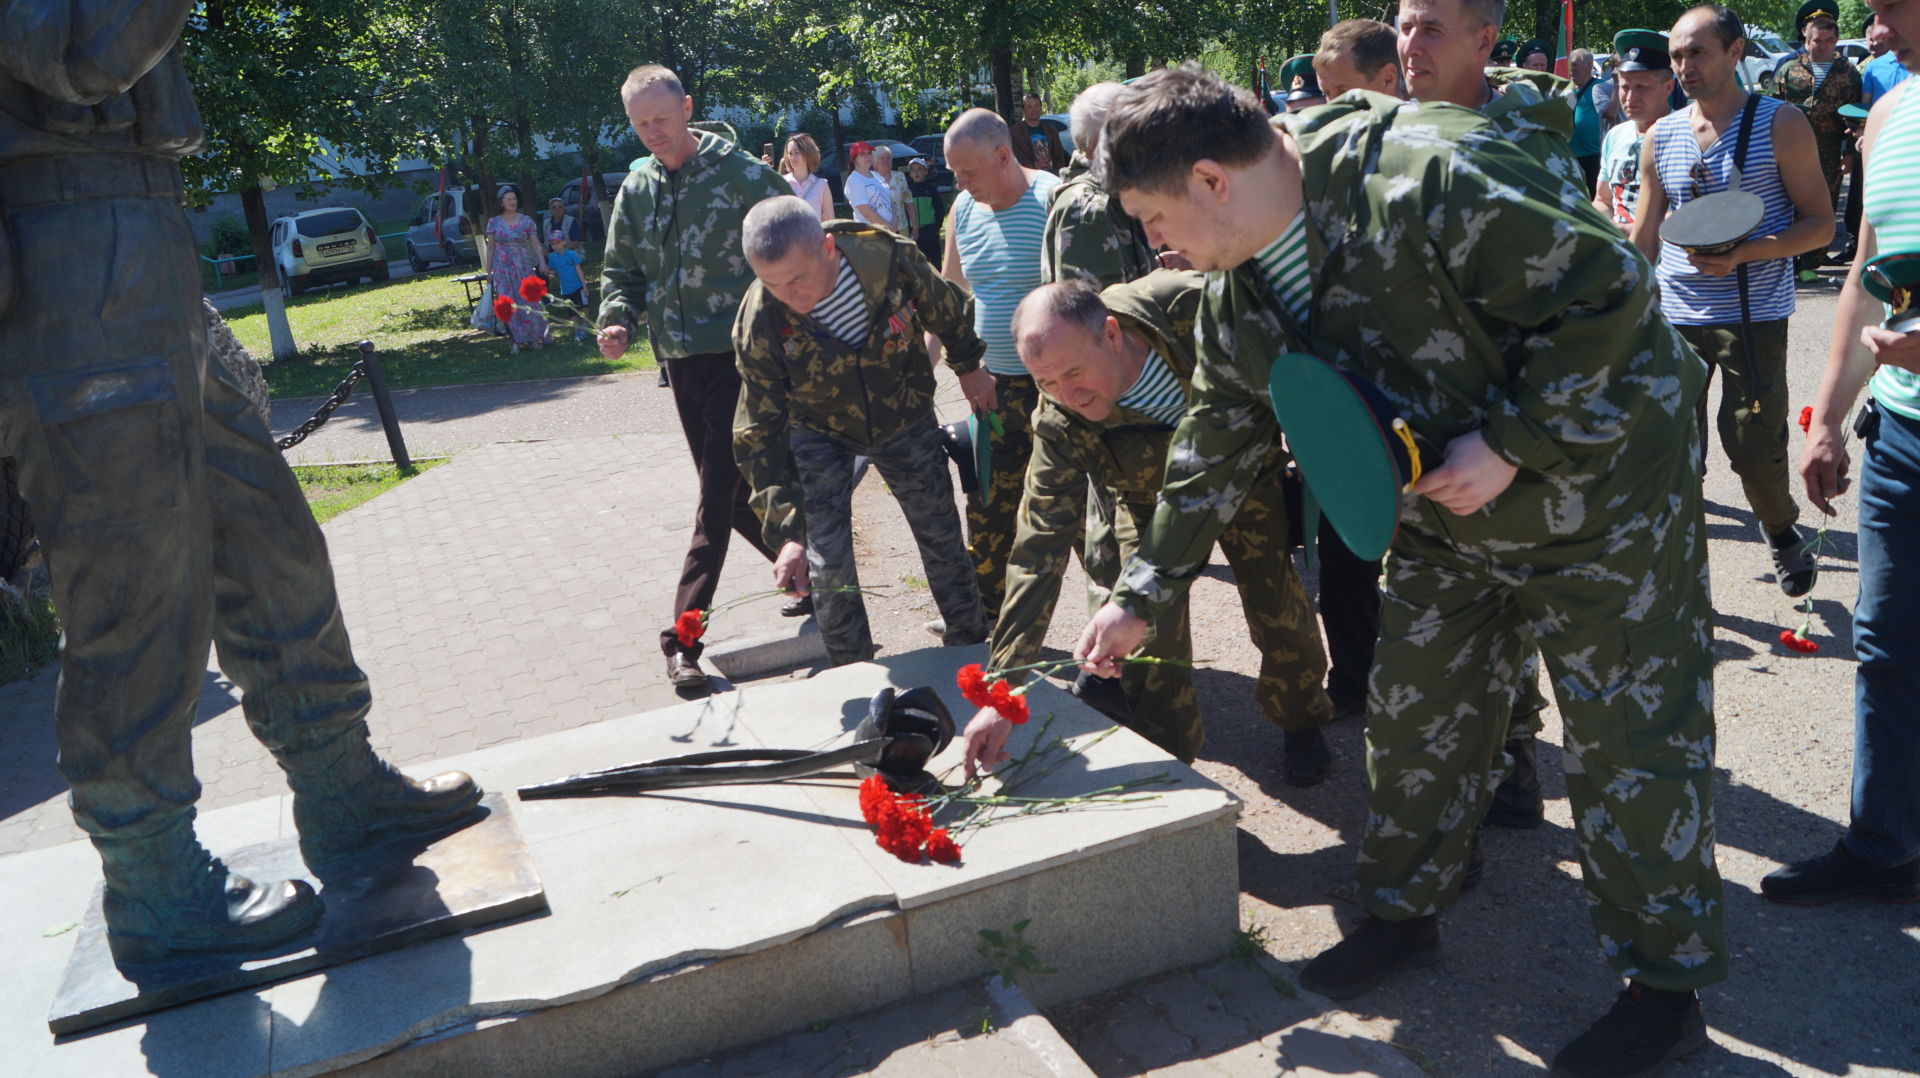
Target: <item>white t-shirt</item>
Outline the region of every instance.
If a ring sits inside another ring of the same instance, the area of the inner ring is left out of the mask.
[[[1610,127],[1603,141],[1600,156],[1599,181],[1611,188],[1614,222],[1624,228],[1633,223],[1640,188],[1639,167],[1643,137],[1631,120]]]
[[[845,179],[844,188],[850,207],[867,206],[889,228],[893,223],[893,195],[890,186],[875,173],[863,175],[857,171],[850,171]],[[870,219],[854,212],[854,219],[871,223]]]

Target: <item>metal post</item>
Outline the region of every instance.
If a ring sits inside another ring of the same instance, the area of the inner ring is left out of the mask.
[[[395,464],[403,471],[413,470],[396,415],[393,409],[383,371],[370,341],[362,340],[358,345],[378,414]]]

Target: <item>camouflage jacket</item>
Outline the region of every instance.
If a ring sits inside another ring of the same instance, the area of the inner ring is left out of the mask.
[[[1487,80],[1501,92],[1479,111],[1489,119],[1492,130],[1525,150],[1555,176],[1571,184],[1588,201],[1593,197],[1570,146],[1574,123],[1574,103],[1579,92],[1570,80],[1547,73],[1515,68],[1488,69]]]
[[[742,295],[754,279],[742,251],[741,230],[745,213],[760,200],[793,192],[781,177],[715,134],[696,131],[698,151],[680,170],[669,172],[650,157],[629,175],[616,195],[603,266],[599,326],[621,325],[635,331],[644,312],[657,356],[673,357],[725,352],[731,348],[730,332]]]
[[[862,223],[835,221],[826,226],[862,286],[872,316],[866,345],[856,352],[809,316],[795,314],[755,281],[747,290],[734,324],[732,341],[743,383],[733,429],[735,453],[768,544],[776,550],[787,541],[806,541],[800,482],[788,446],[789,423],[831,435],[854,449],[879,444],[932,413],[935,382],[922,331],[935,333],[945,345],[945,363],[958,375],[979,369],[984,346],[973,330],[973,299],[967,291],[938,274],[911,239]]]
[[[1076,152],[1070,166],[1062,172],[1062,182],[1052,190],[1041,252],[1043,281],[1052,282],[1080,277],[1099,288],[1145,276],[1156,267],[1156,259],[1139,226],[1089,173],[1084,155]]]
[[[1837,110],[1844,105],[1862,103],[1864,98],[1861,74],[1844,57],[1836,57],[1825,79],[1816,87],[1816,74],[1808,57],[1802,53],[1782,65],[1775,72],[1774,95],[1800,108],[1807,116],[1818,139],[1829,142],[1843,138],[1846,133],[1846,123]]]
[[[1017,517],[1016,534],[1007,569],[1005,596],[992,639],[991,668],[1000,669],[1036,662],[1052,617],[1065,571],[1084,522],[1089,478],[1144,519],[1151,514],[1161,487],[1172,428],[1144,414],[1120,407],[1100,423],[1087,420],[1044,395],[1033,416],[1033,450]],[[1160,270],[1138,280],[1106,287],[1101,296],[1122,327],[1158,352],[1184,386],[1193,374],[1193,332],[1205,278],[1199,273]]]
[[[1360,93],[1319,109],[1301,132],[1310,265],[1315,267],[1309,349],[1375,383],[1417,431],[1438,446],[1478,429],[1492,449],[1520,470],[1508,489],[1478,512],[1458,517],[1412,494],[1403,499],[1401,525],[1486,562],[1552,547],[1603,543],[1644,464],[1688,450],[1673,433],[1705,386],[1705,367],[1654,305],[1650,266],[1588,200],[1564,197],[1564,186],[1477,112],[1446,104],[1404,104],[1379,95]],[[1197,338],[1198,360],[1189,412],[1174,435],[1162,499],[1138,557],[1125,568],[1113,599],[1137,613],[1148,614],[1189,586],[1258,471],[1257,453],[1277,428],[1267,396],[1267,369],[1274,354],[1298,347],[1279,319],[1271,293],[1251,262],[1209,277]]]

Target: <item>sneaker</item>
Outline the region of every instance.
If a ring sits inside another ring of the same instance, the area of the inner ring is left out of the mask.
[[[1130,703],[1119,678],[1098,677],[1083,671],[1078,673],[1070,690],[1073,695],[1096,711],[1120,724],[1129,724],[1134,720]]]
[[[1284,732],[1284,781],[1289,785],[1301,787],[1317,785],[1327,778],[1331,764],[1330,749],[1320,728],[1312,728],[1307,730]]]
[[[1771,553],[1776,579],[1783,593],[1790,597],[1796,598],[1806,595],[1812,588],[1817,578],[1817,564],[1796,526],[1790,525],[1783,531],[1766,539]]]
[[[1442,957],[1436,914],[1402,921],[1387,921],[1370,915],[1344,940],[1318,955],[1302,970],[1300,983],[1310,990],[1338,1001],[1365,993],[1386,976],[1397,971],[1434,965]]]
[[[923,629],[930,634],[938,638],[944,639],[946,632],[946,624],[943,618],[935,618],[923,623]]]
[[[1816,271],[1809,269],[1803,269],[1798,272],[1797,278],[1800,283],[1814,283],[1820,280],[1820,276]]]
[[[1679,992],[1662,990],[1631,981],[1607,1014],[1555,1056],[1550,1073],[1558,1078],[1632,1078],[1657,1072],[1664,1064],[1704,1047],[1708,1040],[1697,997],[1692,991]]]
[[[1881,868],[1867,863],[1851,852],[1842,839],[1825,855],[1794,863],[1768,874],[1761,882],[1762,894],[1771,901],[1792,905],[1817,906],[1848,898],[1867,898],[1890,904],[1905,904],[1920,901],[1920,860],[1893,868]]]
[[[783,617],[802,617],[810,615],[814,612],[814,604],[811,595],[793,596],[785,600],[780,607],[780,612]]]

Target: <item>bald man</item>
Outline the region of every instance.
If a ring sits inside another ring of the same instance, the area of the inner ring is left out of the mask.
[[[972,109],[958,118],[945,135],[946,161],[961,192],[951,209],[942,274],[970,288],[975,302],[975,330],[986,347],[983,363],[994,379],[984,392],[967,396],[974,410],[990,415],[992,476],[968,501],[968,543],[988,623],[998,617],[1021,490],[1031,450],[1031,417],[1040,395],[1020,358],[1011,329],[1012,315],[1023,298],[1042,283],[1042,249],[1050,193],[1061,181],[1049,172],[1023,167],[1015,157],[1007,123],[990,110]]]

